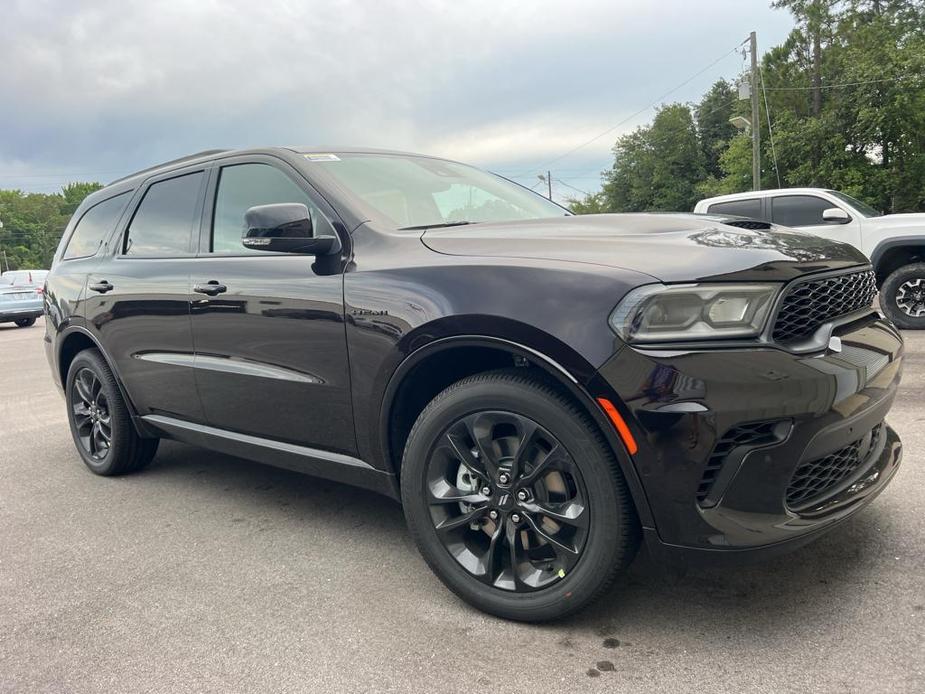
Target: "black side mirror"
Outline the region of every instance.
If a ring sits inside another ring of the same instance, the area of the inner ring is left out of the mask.
[[[304,203],[281,203],[251,207],[245,213],[246,230],[242,237],[242,243],[245,247],[256,250],[306,254],[318,256],[336,253],[341,250],[341,242],[337,235],[315,236],[310,212]]]

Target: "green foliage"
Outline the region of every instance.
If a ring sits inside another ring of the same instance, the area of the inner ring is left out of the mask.
[[[706,175],[705,159],[690,109],[685,105],[673,104],[660,108],[651,126],[639,128],[634,132],[619,139],[614,148],[615,160],[612,170],[604,174],[603,199],[608,210],[619,212],[689,209],[697,199],[696,183]]]
[[[925,210],[925,0],[775,0],[771,5],[791,11],[797,24],[785,42],[765,52],[761,62],[762,81],[767,89],[767,110],[762,95],[759,123],[761,134],[763,187],[782,187],[812,186],[839,189],[885,211],[900,212]],[[750,115],[748,101],[740,101],[728,82],[715,83],[697,106],[695,136],[701,153],[699,159],[691,156],[691,141],[678,117],[687,107],[677,104],[661,108],[653,123],[617,140],[614,167],[603,176],[603,202],[605,211],[687,209],[700,197],[751,189],[751,146],[749,137],[732,130],[728,119],[734,115]],[[572,208],[598,210],[594,205],[582,200]],[[669,123],[660,123],[666,113],[673,114]]]
[[[0,219],[3,225],[0,231],[0,257],[5,254],[2,270],[24,268],[37,269],[50,267],[53,255],[69,219],[80,203],[86,196],[102,187],[99,183],[71,183],[64,187],[61,193],[48,194],[36,193],[25,193],[20,190],[0,190]]]

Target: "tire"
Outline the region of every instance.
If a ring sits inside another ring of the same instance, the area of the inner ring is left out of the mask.
[[[36,321],[36,317],[31,317],[29,318],[19,319],[15,321],[16,325],[21,328],[30,327],[34,325]]]
[[[639,524],[628,489],[613,453],[588,415],[544,380],[516,368],[467,377],[444,390],[421,412],[407,439],[401,471],[401,494],[408,527],[426,563],[449,589],[480,610],[508,619],[533,622],[557,619],[578,611],[605,592],[619,571],[629,566],[639,546]],[[576,517],[559,523],[543,513],[541,507]],[[522,490],[529,498],[522,506],[516,497]],[[503,487],[505,470],[516,477]],[[471,504],[452,501],[464,493]],[[478,457],[462,452],[468,449],[482,452]],[[527,456],[517,463],[522,448]]]
[[[880,295],[880,302],[881,308],[888,318],[898,327],[904,329],[925,329],[925,263],[915,263],[900,267],[888,276],[881,286]]]
[[[109,367],[97,349],[89,349],[79,353],[70,364],[66,381],[65,392],[70,429],[77,449],[84,463],[93,473],[104,476],[120,475],[140,470],[150,463],[156,452],[160,440],[139,438],[132,423],[130,414],[120,389]]]

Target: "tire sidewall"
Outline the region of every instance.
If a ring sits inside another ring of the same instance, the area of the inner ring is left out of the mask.
[[[621,517],[619,513],[620,503],[613,477],[613,462],[589,433],[584,422],[555,400],[547,397],[537,388],[510,381],[484,381],[464,384],[437,398],[422,414],[411,433],[405,451],[401,482],[403,503],[408,524],[425,559],[441,580],[458,595],[488,611],[507,618],[533,620],[550,618],[576,610],[597,594],[602,580],[612,574],[612,567],[620,558]],[[507,410],[534,420],[548,430],[569,452],[582,474],[589,499],[590,524],[582,555],[569,575],[547,588],[538,591],[517,593],[487,586],[470,574],[449,554],[434,530],[426,497],[426,475],[428,462],[436,444],[449,425],[463,417],[484,410]]]
[[[925,316],[917,318],[907,315],[896,303],[897,292],[902,284],[911,279],[920,278],[925,279],[925,263],[917,263],[901,267],[889,275],[881,287],[881,308],[894,324],[903,329],[925,329]]]
[[[77,450],[83,461],[91,471],[101,475],[111,474],[121,456],[125,454],[126,440],[119,424],[123,420],[120,410],[124,410],[122,396],[108,367],[100,356],[94,350],[87,350],[77,355],[70,365],[66,380],[65,393],[69,426]],[[76,374],[85,368],[93,371],[99,380],[106,397],[112,424],[111,428],[112,438],[110,449],[102,460],[96,460],[85,450],[79,439],[72,409],[72,396]]]

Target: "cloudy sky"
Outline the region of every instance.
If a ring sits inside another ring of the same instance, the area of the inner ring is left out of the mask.
[[[52,192],[68,180],[110,180],[160,161],[207,148],[283,144],[367,145],[411,150],[456,158],[484,166],[533,186],[538,172],[552,168],[558,198],[599,187],[599,171],[608,165],[613,139],[652,118],[652,108],[631,116],[656,101],[696,101],[717,77],[736,78],[743,66],[742,55],[731,50],[756,29],[761,50],[782,42],[793,24],[787,12],[769,9],[769,0],[561,0],[557,2],[493,0],[0,0],[0,187]]]

